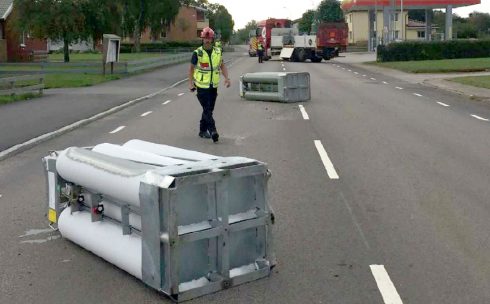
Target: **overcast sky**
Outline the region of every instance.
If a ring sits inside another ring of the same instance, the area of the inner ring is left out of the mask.
[[[219,3],[226,7],[228,11],[232,16],[235,23],[235,30],[244,28],[247,23],[252,20],[256,20],[257,21],[266,19],[270,17],[277,18],[283,18],[296,19],[301,17],[303,13],[310,9],[316,9],[321,0],[207,0],[211,3]],[[463,17],[467,17],[469,13],[476,11],[490,13],[490,0],[481,0],[481,4],[461,8],[453,9],[453,12]]]

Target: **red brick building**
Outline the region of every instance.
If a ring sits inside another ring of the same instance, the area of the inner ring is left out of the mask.
[[[31,54],[35,51],[47,51],[47,40],[43,40],[30,38],[29,33],[18,33],[13,31],[10,18],[14,9],[13,4],[13,0],[0,0],[0,62],[13,61],[26,61],[31,58]]]
[[[141,41],[144,43],[162,41],[190,41],[200,39],[200,34],[205,27],[209,26],[209,21],[205,15],[206,9],[193,6],[181,6],[173,24],[172,23],[168,30],[162,32],[159,37],[151,37],[149,30],[142,34]]]

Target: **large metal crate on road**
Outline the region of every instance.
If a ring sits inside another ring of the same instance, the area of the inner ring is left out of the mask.
[[[256,73],[249,73],[245,74],[240,77],[240,96],[248,100],[274,101],[285,102],[297,102],[311,100],[310,75],[306,72],[258,72]]]
[[[146,284],[166,294],[176,301],[183,301],[268,276],[275,262],[272,246],[272,226],[274,218],[267,199],[267,185],[270,174],[265,163],[244,157],[222,157],[139,141],[133,141],[121,146],[104,144],[91,148],[71,148],[49,155],[43,159],[47,171],[48,189],[49,221],[53,226],[58,227],[63,237],[67,238],[140,279]]]

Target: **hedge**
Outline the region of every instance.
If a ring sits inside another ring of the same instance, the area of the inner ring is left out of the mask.
[[[398,42],[387,45],[379,45],[377,48],[377,61],[381,62],[396,61],[429,60],[467,58],[477,58],[490,57],[490,39],[485,40],[462,40],[440,41],[432,41],[428,42],[422,41],[414,41]]]

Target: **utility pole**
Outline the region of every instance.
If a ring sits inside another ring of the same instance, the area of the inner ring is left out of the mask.
[[[403,9],[403,0],[401,0],[401,9],[400,7],[401,13],[401,40],[404,41],[405,39],[405,19]]]

